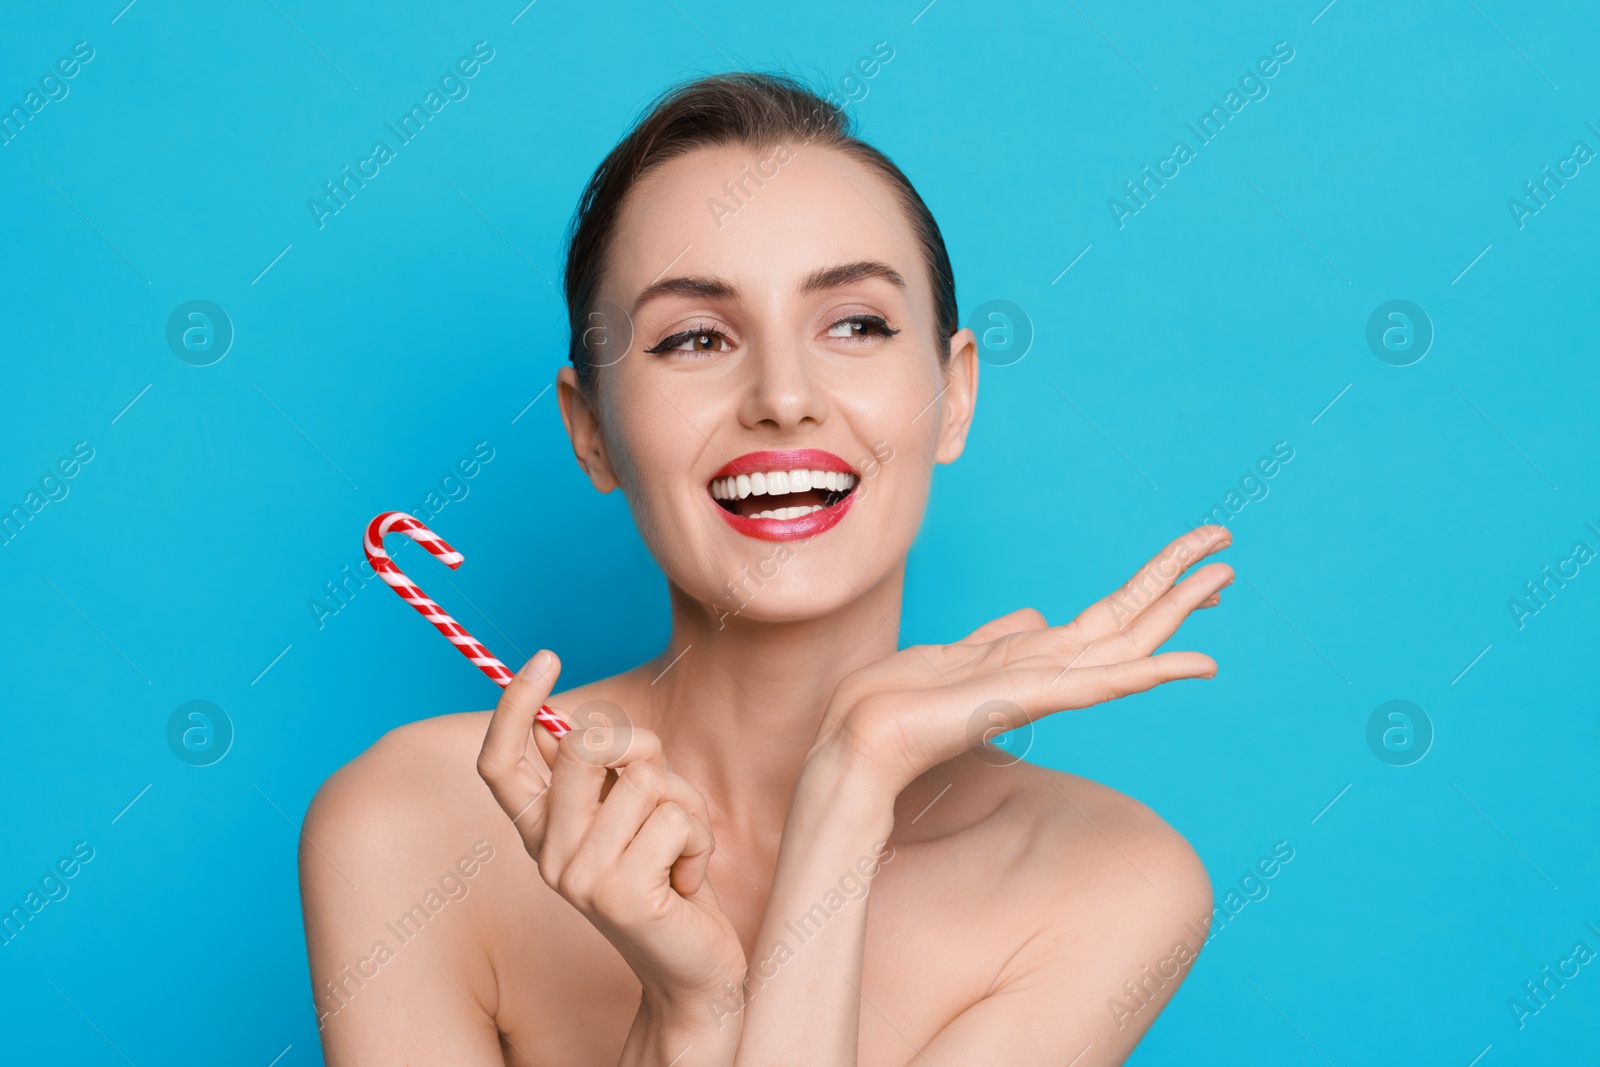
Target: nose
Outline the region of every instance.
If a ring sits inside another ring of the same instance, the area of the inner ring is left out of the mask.
[[[826,398],[817,378],[813,357],[802,344],[787,342],[758,342],[748,352],[741,365],[743,394],[740,406],[740,420],[745,427],[790,430],[821,423],[826,415]]]

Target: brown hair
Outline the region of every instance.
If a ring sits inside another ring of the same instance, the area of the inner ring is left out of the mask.
[[[951,335],[959,329],[953,275],[944,241],[932,214],[903,172],[879,150],[853,137],[851,118],[840,107],[784,74],[737,72],[699,78],[668,90],[644,114],[598,166],[581,195],[568,235],[564,284],[570,328],[569,356],[585,389],[590,388],[597,362],[588,347],[595,299],[603,273],[608,246],[627,193],[650,170],[693,149],[735,144],[767,149],[792,140],[841,150],[879,172],[893,186],[918,233],[934,292],[935,328],[941,362],[949,360]]]

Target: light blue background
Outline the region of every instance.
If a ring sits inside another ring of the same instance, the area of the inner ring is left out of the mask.
[[[1590,164],[1519,230],[1505,202],[1600,123],[1599,23],[1590,5],[1476,2],[1194,5],[826,3],[784,9],[709,0],[372,5],[98,0],[0,13],[0,101],[8,110],[80,39],[96,55],[0,154],[0,505],[9,510],[81,439],[96,456],[0,553],[5,623],[0,904],[9,909],[79,840],[95,857],[0,955],[7,1062],[304,1064],[320,1061],[300,924],[295,830],[318,783],[396,723],[493,704],[497,691],[389,593],[371,584],[319,628],[308,602],[360,556],[361,527],[379,510],[413,508],[478,440],[496,455],[433,525],[468,555],[460,572],[415,565],[417,579],[508,662],[552,644],[575,682],[634,665],[663,646],[666,598],[619,496],[597,497],[573,466],[548,385],[565,354],[559,244],[582,182],[643,104],[678,78],[738,66],[837,80],[882,39],[896,52],[852,110],[930,202],[949,243],[963,316],[990,298],[1025,307],[1037,336],[1025,360],[986,371],[967,456],[943,470],[910,566],[905,639],[945,640],[1022,603],[1062,622],[1200,517],[1281,439],[1296,455],[1231,523],[1239,582],[1181,640],[1216,656],[1220,677],[1042,722],[1029,758],[1105,782],[1148,803],[1195,843],[1221,896],[1280,840],[1296,857],[1219,933],[1130,1063],[1536,1064],[1592,1060],[1600,1034],[1600,965],[1590,965],[1519,1031],[1506,1001],[1600,926],[1595,670],[1600,567],[1588,566],[1519,631],[1506,602],[1580,540],[1600,551],[1595,314],[1600,164]],[[321,231],[305,204],[481,39],[496,57]],[[1295,59],[1122,230],[1105,204],[1281,40]],[[224,360],[200,369],[175,359],[163,336],[173,308],[195,298],[226,308],[238,335]],[[167,716],[192,698],[219,703],[237,730],[231,751],[212,767],[185,766],[165,744]],[[1368,314],[1395,297],[1426,308],[1437,336],[1421,363],[1389,367],[1364,342]],[[1390,698],[1417,702],[1437,733],[1423,761],[1396,769],[1367,748],[1367,716]]]

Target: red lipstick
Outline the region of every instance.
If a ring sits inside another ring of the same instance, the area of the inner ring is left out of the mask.
[[[748,537],[771,541],[783,541],[810,538],[829,530],[840,522],[852,505],[860,476],[850,464],[837,455],[820,449],[807,448],[788,450],[766,450],[744,454],[727,463],[707,480],[707,498],[718,514],[736,531]],[[731,476],[789,470],[807,470],[844,473],[854,477],[854,484],[832,505],[793,519],[781,519],[748,517],[723,507],[711,494],[710,483]]]
[[[856,474],[855,468],[836,454],[818,449],[806,448],[789,450],[770,450],[747,453],[734,459],[715,472],[708,480],[734,475],[775,470],[810,469]]]

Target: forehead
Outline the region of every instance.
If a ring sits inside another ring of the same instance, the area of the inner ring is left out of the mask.
[[[821,267],[866,260],[887,262],[911,283],[906,296],[914,308],[931,308],[932,299],[915,227],[893,186],[877,170],[837,149],[797,143],[763,148],[735,144],[696,149],[654,168],[628,193],[611,239],[603,293],[626,306],[638,292],[665,274],[721,277],[735,283],[741,291],[775,296],[796,290],[803,279]]]

